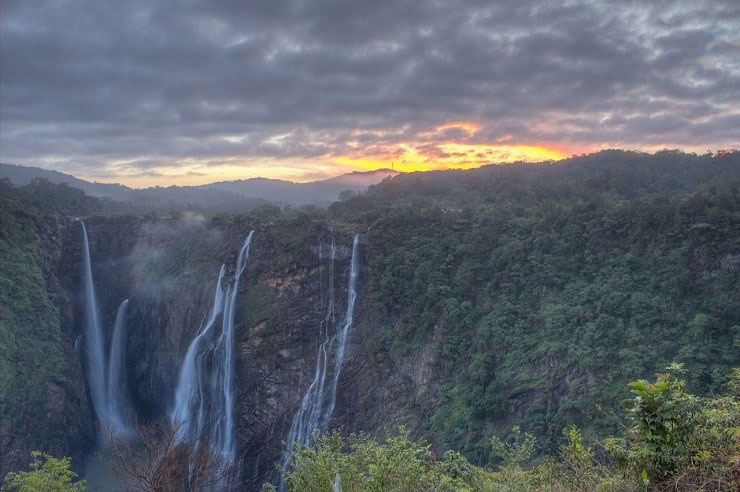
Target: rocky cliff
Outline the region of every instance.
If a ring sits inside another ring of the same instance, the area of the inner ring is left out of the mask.
[[[73,245],[81,243],[75,223],[69,220],[18,216],[15,221],[3,221],[2,299],[0,313],[3,355],[11,362],[2,368],[0,399],[0,475],[23,466],[30,460],[30,451],[38,449],[54,454],[70,456],[78,463],[84,463],[84,457],[95,445],[95,420],[88,394],[79,355],[79,297],[78,292],[81,249]]]
[[[273,223],[269,220],[215,219],[187,216],[167,221],[119,217],[93,217],[85,219],[89,237],[94,276],[102,322],[110,339],[116,308],[123,299],[129,298],[127,368],[132,399],[140,419],[166,418],[172,406],[178,372],[186,350],[210,310],[220,264],[233,268],[235,255],[249,230],[255,230],[249,261],[241,285],[236,316],[237,376],[237,431],[242,483],[249,489],[258,489],[265,480],[276,478],[275,465],[280,459],[289,425],[312,376],[320,334],[319,328],[325,309],[329,263],[326,252],[330,233],[327,223]],[[361,428],[349,410],[358,390],[356,353],[360,352],[366,306],[363,286],[367,270],[362,268],[356,321],[349,344],[348,363],[341,379],[335,421],[349,430]],[[353,230],[347,227],[333,232],[338,247],[334,265],[337,311],[342,314],[346,306],[346,291]],[[82,248],[78,240],[68,240],[68,249]],[[70,278],[70,286],[80,285]],[[74,261],[69,268],[79,269]]]
[[[242,484],[249,490],[258,490],[264,481],[277,479],[275,465],[281,459],[289,426],[313,375],[321,333],[319,328],[326,309],[329,275],[328,246],[333,235],[337,246],[334,266],[337,313],[342,317],[346,308],[353,227],[336,225],[332,232],[326,222],[274,223],[269,220],[213,219],[191,216],[170,220],[95,217],[86,219],[102,321],[110,336],[116,308],[123,299],[130,298],[128,322],[129,338],[127,358],[131,395],[141,419],[165,418],[171,407],[180,364],[191,341],[209,311],[220,265],[233,268],[234,258],[247,232],[255,230],[249,261],[241,284],[236,317],[237,373],[237,432]],[[340,379],[333,425],[348,431],[382,431],[410,421],[398,415],[398,407],[424,389],[411,389],[413,380],[422,388],[427,383],[429,350],[405,360],[405,374],[399,374],[370,351],[374,335],[369,319],[367,288],[368,278],[367,259],[370,243],[361,244],[357,304],[348,344],[347,361]],[[77,241],[71,241],[70,248],[82,247]]]

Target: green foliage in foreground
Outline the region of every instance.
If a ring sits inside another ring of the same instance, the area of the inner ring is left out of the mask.
[[[685,392],[686,382],[677,376],[683,371],[682,364],[673,364],[667,373],[658,374],[656,382],[652,383],[643,380],[631,383],[633,397],[629,400],[628,417],[631,424],[623,438],[605,439],[604,446],[614,461],[616,468],[641,475],[644,480],[654,483],[661,489],[684,490],[736,490],[740,485],[740,368],[732,369],[725,385],[727,394],[703,399]]]
[[[631,383],[633,396],[628,401],[628,424],[622,437],[605,439],[588,445],[577,426],[566,429],[557,460],[547,459],[534,467],[524,468],[535,448],[535,437],[515,427],[509,440],[489,438],[492,455],[500,460],[496,470],[472,465],[460,454],[449,450],[438,460],[427,443],[412,441],[403,427],[397,436],[387,436],[384,442],[377,442],[368,437],[352,435],[346,440],[337,432],[318,437],[313,445],[296,451],[287,470],[280,469],[289,491],[321,491],[364,492],[387,491],[547,491],[736,490],[740,485],[740,369],[734,369],[728,378],[726,395],[703,399],[685,392],[685,382],[677,376],[683,366],[674,364],[653,383],[641,381]],[[262,491],[273,491],[274,487],[266,483]]]
[[[70,468],[70,458],[66,457],[59,459],[39,451],[34,451],[32,454],[33,460],[30,465],[30,471],[12,472],[7,474],[0,490],[4,492],[77,492],[85,490],[85,481],[73,481],[78,477]]]
[[[366,436],[351,435],[346,441],[338,431],[322,436],[318,436],[314,445],[296,451],[289,472],[285,476],[286,485],[290,491],[316,492],[329,490],[333,487],[344,492],[357,491],[388,491],[392,490],[425,491],[480,490],[490,481],[490,473],[472,465],[458,453],[448,451],[439,461],[432,452],[428,443],[411,441],[406,431],[402,428],[397,436],[387,436],[384,442],[379,443]],[[272,486],[265,484],[263,491],[273,490]]]

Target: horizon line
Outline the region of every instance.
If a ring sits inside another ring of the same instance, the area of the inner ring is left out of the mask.
[[[366,175],[381,172],[389,172],[397,175],[402,174],[425,173],[451,171],[463,171],[483,168],[489,166],[500,166],[523,165],[553,164],[594,155],[606,152],[618,152],[654,155],[664,152],[677,152],[693,155],[708,155],[716,157],[729,153],[739,152],[740,150],[733,147],[724,149],[708,150],[702,154],[680,148],[664,148],[652,151],[648,150],[621,148],[614,147],[596,150],[579,154],[574,153],[569,156],[558,159],[545,159],[534,161],[519,160],[511,162],[491,162],[472,167],[445,167],[407,171],[401,171],[386,167],[375,169],[349,171],[318,179],[303,181],[296,181],[288,179],[263,176],[257,176],[229,179],[223,179],[197,184],[179,184],[140,186],[128,185],[113,179],[100,181],[101,178],[81,177],[85,174],[78,175],[38,165],[0,162],[0,166],[12,166],[30,169],[39,169],[43,171],[59,173],[92,184],[112,185],[137,190],[178,187],[183,188],[197,188],[216,184],[260,180],[275,181],[296,184],[306,184],[323,182],[344,176],[355,175]]]

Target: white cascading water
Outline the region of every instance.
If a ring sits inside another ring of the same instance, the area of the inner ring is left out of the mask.
[[[253,231],[247,237],[239,253],[233,281],[224,292],[223,285],[226,267],[222,265],[216,286],[216,291],[212,308],[207,320],[202,326],[189,346],[181,368],[175,393],[175,404],[170,416],[172,423],[177,426],[179,439],[189,441],[197,445],[207,443],[215,451],[221,453],[227,463],[233,463],[236,453],[234,433],[234,321],[240,278],[246,267]],[[221,329],[219,334],[217,326],[220,320]]]
[[[331,401],[329,408],[327,410],[327,422],[331,417],[335,408],[338,382],[344,360],[347,338],[353,322],[354,307],[356,298],[356,282],[358,274],[358,257],[357,253],[360,237],[359,233],[354,237],[352,254],[350,275],[348,289],[348,296],[347,307],[343,327],[339,334],[337,350],[335,359],[334,378],[332,386]]]
[[[125,365],[126,343],[126,317],[129,300],[125,299],[120,305],[117,312],[109,354],[107,377],[107,418],[113,434],[124,435],[131,432],[131,423],[128,411],[128,402],[126,392],[127,383]]]
[[[84,259],[83,274],[85,305],[85,335],[87,362],[88,382],[94,408],[99,421],[103,424],[107,423],[107,410],[105,382],[105,359],[102,328],[100,322],[92,274],[91,261],[87,231],[84,222],[81,222],[84,236]]]
[[[80,221],[83,229],[84,245],[84,259],[83,274],[85,305],[85,333],[88,379],[93,405],[104,436],[110,433],[117,435],[128,433],[131,428],[125,394],[126,381],[125,376],[125,354],[126,344],[125,321],[128,299],[122,302],[117,313],[107,364],[104,349],[104,336],[100,321],[92,273],[90,252],[87,231],[84,222]]]
[[[323,432],[327,429],[335,407],[338,382],[343,363],[347,339],[353,320],[354,306],[356,298],[356,282],[358,274],[358,249],[360,234],[354,236],[348,287],[348,297],[345,317],[340,331],[336,331],[334,287],[334,263],[336,248],[334,237],[332,235],[330,254],[329,297],[326,315],[321,324],[320,329],[323,340],[319,346],[313,380],[309,386],[294,417],[286,439],[286,447],[283,457],[283,467],[288,468],[295,446],[302,447],[308,445],[315,431]],[[334,348],[333,360],[334,359],[330,400],[327,406],[326,397],[326,380],[330,354]],[[282,477],[278,486],[281,492],[287,489]]]

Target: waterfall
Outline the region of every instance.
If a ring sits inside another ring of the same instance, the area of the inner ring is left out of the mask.
[[[358,261],[357,252],[359,243],[360,235],[358,234],[354,236],[353,244],[350,274],[348,289],[348,296],[346,313],[342,329],[339,336],[337,351],[335,359],[334,376],[331,396],[331,402],[327,412],[326,422],[331,418],[335,407],[338,381],[343,365],[347,338],[353,322],[354,307],[356,298],[356,281],[358,274]]]
[[[209,315],[189,346],[181,368],[175,393],[175,403],[169,418],[178,429],[178,438],[197,444],[207,442],[213,450],[221,453],[227,463],[233,463],[236,454],[234,434],[234,322],[240,278],[246,267],[253,231],[248,234],[239,253],[232,283],[223,288],[226,266],[222,265],[217,282],[213,304]],[[220,333],[218,327],[220,321]]]
[[[80,221],[82,226],[84,242],[84,256],[83,275],[85,306],[85,333],[88,379],[93,404],[102,432],[120,435],[130,432],[131,424],[127,413],[125,365],[126,335],[126,313],[129,300],[124,300],[118,308],[107,364],[104,349],[104,336],[101,326],[92,273],[90,252],[87,231],[84,222]],[[76,349],[79,338],[75,343]]]
[[[320,326],[320,334],[324,338],[318,348],[314,377],[302,399],[301,405],[294,416],[286,440],[286,448],[284,452],[282,464],[286,469],[290,462],[294,446],[304,447],[309,444],[314,432],[327,430],[335,406],[338,381],[343,362],[348,334],[352,324],[356,294],[356,281],[358,274],[358,254],[359,234],[354,237],[348,287],[347,307],[341,330],[336,332],[334,285],[334,263],[336,252],[335,240],[332,233],[330,256],[329,291],[326,314]],[[334,348],[334,359],[330,403],[326,406],[326,380],[330,354]],[[281,477],[279,487],[281,492],[287,489]]]
[[[92,274],[91,261],[87,231],[84,222],[81,221],[84,238],[84,269],[83,274],[85,305],[85,335],[87,362],[88,382],[94,408],[99,421],[103,423],[107,422],[106,417],[107,411],[105,381],[105,355],[103,349],[103,335],[100,322]]]
[[[286,442],[290,445],[297,444],[301,447],[307,445],[313,431],[321,428],[323,413],[322,408],[328,362],[327,350],[335,336],[331,333],[334,328],[335,316],[334,281],[334,263],[336,252],[336,246],[334,237],[332,237],[330,252],[330,265],[328,299],[326,315],[322,321],[320,329],[321,334],[324,338],[318,349],[316,364],[313,379],[301,401],[301,405],[295,415],[288,433]],[[291,454],[287,453],[285,457],[289,458]]]
[[[126,316],[129,300],[127,299],[120,304],[115,321],[114,329],[109,354],[107,378],[107,419],[113,433],[122,435],[131,432],[131,423],[128,413],[128,405],[127,396],[125,392],[126,384],[125,358],[126,346]]]

